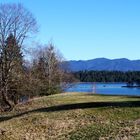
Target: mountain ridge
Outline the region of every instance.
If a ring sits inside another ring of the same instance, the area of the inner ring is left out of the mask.
[[[73,60],[67,61],[70,71],[80,71],[86,70],[88,71],[93,70],[102,71],[100,70],[113,71],[140,71],[140,61],[139,59],[135,60],[131,60],[126,58],[110,59],[106,58],[94,58],[96,59],[84,60]]]

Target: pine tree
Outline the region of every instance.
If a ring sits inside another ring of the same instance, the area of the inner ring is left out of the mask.
[[[22,77],[23,71],[23,57],[21,51],[21,47],[19,46],[18,45],[15,38],[12,34],[10,34],[7,39],[5,43],[5,45],[3,49],[3,52],[1,52],[1,88],[3,88],[2,93],[3,101],[10,107],[8,108],[13,108],[14,104],[18,102],[17,101],[19,97],[19,89],[21,86]]]

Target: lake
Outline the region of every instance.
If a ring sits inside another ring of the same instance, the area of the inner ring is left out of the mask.
[[[68,89],[67,87],[66,92],[84,92],[95,93],[99,94],[112,95],[131,95],[140,96],[140,88],[133,88],[121,87],[126,85],[126,83],[74,83],[76,84],[72,84]]]

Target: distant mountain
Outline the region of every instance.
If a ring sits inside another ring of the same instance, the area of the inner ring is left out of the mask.
[[[130,60],[125,58],[117,59],[112,59],[100,58],[96,58],[98,59],[87,60],[83,60],[75,61],[77,60],[68,61],[68,66],[71,71],[76,71],[89,70],[87,71],[91,70],[95,70],[99,71],[103,70],[110,71],[140,71],[140,60]]]

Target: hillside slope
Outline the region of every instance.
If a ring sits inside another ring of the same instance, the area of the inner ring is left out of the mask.
[[[25,104],[18,105],[12,112],[8,113],[1,113],[0,120],[0,140],[57,140],[61,139],[68,140],[66,139],[73,140],[79,139],[82,140],[88,140],[95,139],[104,140],[115,139],[119,140],[126,139],[140,139],[140,97],[111,96],[91,95],[80,93],[64,93],[66,94],[61,94],[50,96],[38,98],[31,101]]]

